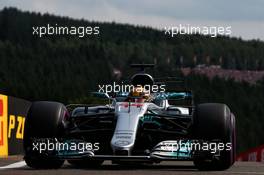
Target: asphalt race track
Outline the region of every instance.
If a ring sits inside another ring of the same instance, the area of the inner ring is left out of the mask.
[[[24,161],[23,161],[21,156],[14,156],[16,157],[2,158],[0,160],[0,175],[29,175],[33,174],[44,175],[53,175],[57,174],[68,175],[74,174],[75,175],[88,175],[86,174],[93,175],[93,174],[100,175],[110,174],[117,175],[121,174],[132,175],[138,175],[142,174],[147,175],[155,175],[188,174],[192,175],[193,174],[220,174],[218,175],[227,174],[258,174],[256,175],[262,174],[264,175],[264,163],[248,162],[236,162],[233,167],[225,171],[212,171],[208,172],[200,171],[196,170],[191,162],[164,162],[160,164],[149,165],[135,166],[127,166],[113,165],[108,161],[104,162],[104,164],[98,169],[77,169],[66,163],[64,165],[61,169],[55,170],[35,170],[30,168],[26,166]]]

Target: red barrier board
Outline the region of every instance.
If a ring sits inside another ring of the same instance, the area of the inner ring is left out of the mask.
[[[264,162],[264,145],[261,145],[261,146],[254,148],[251,149],[245,152],[238,155],[237,157],[237,161],[247,161],[260,162]]]

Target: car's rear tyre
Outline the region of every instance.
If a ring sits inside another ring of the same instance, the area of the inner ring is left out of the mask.
[[[24,157],[26,164],[30,167],[38,169],[55,169],[59,168],[63,165],[64,161],[59,159],[55,157],[49,157],[49,155],[43,155],[37,150],[33,150],[33,139],[41,139],[48,138],[50,139],[57,138],[63,135],[65,128],[66,123],[65,122],[65,117],[66,119],[68,114],[66,108],[63,104],[55,102],[40,101],[38,102],[34,102],[31,106],[27,115],[25,123],[25,128],[23,144],[24,144],[25,157]]]
[[[217,140],[221,140],[225,145],[229,144],[230,149],[225,149],[220,152],[220,156],[216,159],[208,160],[208,158],[201,157],[197,156],[194,156],[194,163],[196,167],[200,170],[223,170],[227,169],[234,164],[235,158],[236,133],[235,132],[235,119],[234,115],[230,111],[226,104],[210,103],[202,104],[197,106],[194,116],[194,132],[195,138],[208,141]]]

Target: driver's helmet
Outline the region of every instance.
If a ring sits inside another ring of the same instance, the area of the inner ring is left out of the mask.
[[[138,86],[134,88],[133,89],[130,93],[130,97],[135,98],[142,99],[141,101],[143,102],[148,99],[150,95],[148,91],[143,87],[142,86]]]

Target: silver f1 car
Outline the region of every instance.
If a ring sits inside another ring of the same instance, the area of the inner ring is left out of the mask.
[[[58,168],[62,166],[65,160],[74,166],[85,167],[96,167],[101,165],[104,160],[110,160],[115,164],[156,163],[164,161],[191,160],[199,170],[224,170],[232,166],[235,160],[235,118],[227,105],[216,103],[207,103],[194,105],[193,98],[191,91],[177,91],[155,92],[150,91],[147,98],[129,92],[124,92],[116,93],[109,98],[109,95],[101,92],[94,93],[95,96],[109,99],[110,103],[103,105],[85,105],[77,104],[65,106],[57,102],[39,101],[33,103],[27,115],[25,124],[24,141],[25,160],[28,166],[38,169],[49,168]],[[152,76],[143,71],[132,76],[130,84],[138,86],[151,85],[156,83]],[[136,65],[136,67],[145,68],[151,65]]]

